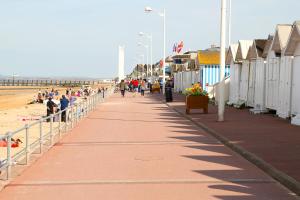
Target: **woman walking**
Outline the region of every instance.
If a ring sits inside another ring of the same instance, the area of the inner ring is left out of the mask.
[[[125,88],[126,86],[124,80],[121,80],[120,87],[122,97],[125,97]]]
[[[141,80],[140,88],[141,90],[141,96],[144,96],[144,93],[146,88],[146,84],[145,80]]]

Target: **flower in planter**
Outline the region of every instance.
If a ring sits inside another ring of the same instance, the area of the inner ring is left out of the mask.
[[[204,90],[202,88],[200,85],[201,84],[196,83],[198,84],[194,84],[193,87],[190,88],[186,88],[184,92],[185,95],[188,96],[208,96],[208,93]]]

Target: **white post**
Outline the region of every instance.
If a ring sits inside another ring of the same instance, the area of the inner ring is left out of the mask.
[[[163,63],[162,61],[163,65],[163,94],[165,94],[165,66],[166,50],[166,9],[164,9],[163,14],[163,42],[164,40],[163,49]]]
[[[146,56],[147,63],[146,72],[147,70],[146,74],[146,78],[148,78],[149,72],[149,46],[145,46],[146,48],[147,53],[146,51],[147,55],[147,58]]]
[[[150,58],[151,56],[150,61],[151,59],[150,63],[151,67],[150,66],[151,70],[151,78],[153,75],[153,67],[152,69],[153,63],[153,37],[151,33],[150,38],[150,54],[151,54]]]
[[[25,142],[26,146],[26,148],[25,152],[26,150],[26,154],[25,161],[27,166],[29,162],[30,157],[29,159],[30,153],[30,149],[29,134],[29,126],[27,123],[25,126],[25,132],[26,130],[25,134],[26,144]]]
[[[232,15],[232,0],[229,0],[229,6],[228,10],[229,14],[228,17],[228,48],[231,44],[231,29]]]
[[[40,145],[39,143],[40,153],[42,153],[42,147],[44,142],[43,139],[43,126],[42,128],[43,124],[43,119],[40,119],[39,124],[39,138],[40,136],[39,141]]]
[[[119,82],[121,82],[122,78],[123,80],[125,76],[124,73],[125,69],[124,71],[125,61],[125,47],[123,46],[119,46],[119,59],[118,70],[118,74]]]
[[[218,121],[220,122],[224,122],[225,100],[225,57],[226,51],[225,53],[226,41],[226,0],[221,0],[222,5],[221,12],[221,38],[220,44],[221,42],[220,59],[220,74],[219,93],[218,112]]]
[[[12,134],[13,133],[9,132],[5,135],[7,135],[7,177],[8,181],[11,177],[12,159],[11,144],[12,144],[11,140],[12,138]]]

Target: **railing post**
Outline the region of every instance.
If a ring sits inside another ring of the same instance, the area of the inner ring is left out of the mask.
[[[78,108],[79,104],[78,103],[75,107],[75,124],[79,123],[78,122],[78,114],[79,116],[78,112]]]
[[[50,116],[50,146],[54,145],[53,144],[53,136],[54,138],[53,133],[53,122],[54,116],[52,113]]]
[[[90,97],[89,99],[89,111],[93,110],[92,109],[92,101]]]
[[[7,177],[8,181],[11,177],[12,162],[11,151],[11,144],[12,134],[13,133],[9,132],[7,134]]]
[[[70,114],[68,115],[70,115],[71,129],[73,128],[73,111],[74,107],[73,104],[70,108]]]
[[[26,123],[25,128],[26,133],[25,131],[26,136],[25,134],[26,140],[26,150],[25,148],[26,153],[26,157],[25,159],[26,165],[28,165],[30,157],[30,149],[29,134],[29,125],[27,124]]]
[[[42,147],[44,142],[43,137],[43,126],[42,128],[43,123],[43,119],[40,119],[39,126],[39,135],[40,139],[39,137],[40,143],[39,141],[40,145],[39,143],[40,147],[39,146],[40,149],[40,153],[42,153]]]
[[[66,133],[67,132],[67,128],[69,119],[69,108],[66,108],[65,111],[65,121],[64,132]]]
[[[58,113],[59,117],[59,122],[58,129],[59,135],[59,139],[61,139],[61,125],[62,115],[62,111],[59,111],[59,115]]]

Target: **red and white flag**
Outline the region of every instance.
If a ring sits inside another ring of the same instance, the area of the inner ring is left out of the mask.
[[[178,45],[177,48],[177,53],[180,53],[182,51],[184,44],[182,40]]]

